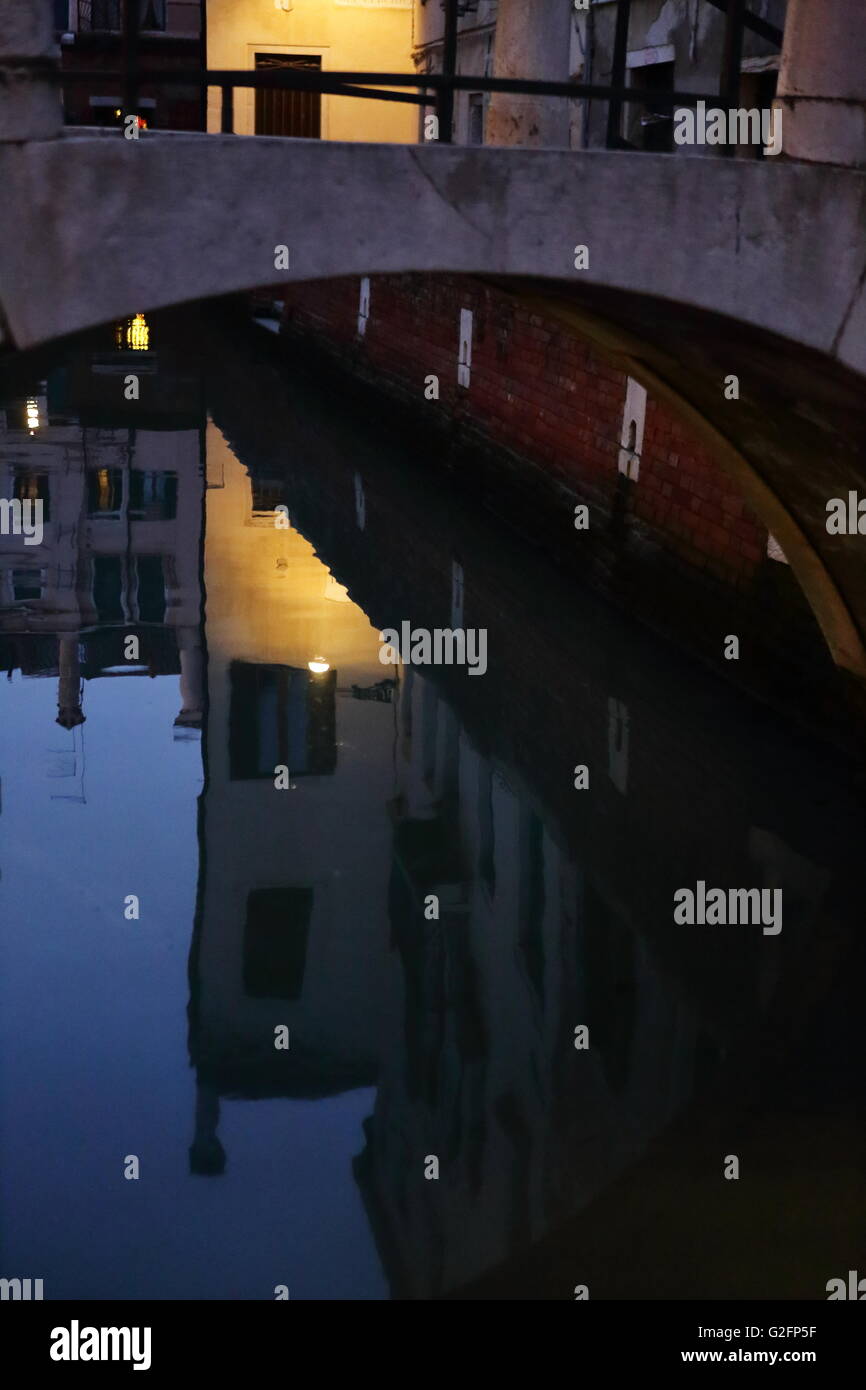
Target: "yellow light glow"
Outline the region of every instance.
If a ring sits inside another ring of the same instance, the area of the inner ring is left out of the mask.
[[[315,674],[323,674],[330,670],[330,665],[322,656],[317,656],[308,662],[308,669]]]
[[[143,314],[137,314],[129,323],[126,330],[126,344],[131,350],[144,351],[149,348],[149,327]]]
[[[26,421],[30,434],[40,427],[39,404],[35,398],[28,398],[26,405]]]
[[[121,113],[121,108],[115,108],[114,113],[115,117],[118,118],[121,116],[122,112]]]

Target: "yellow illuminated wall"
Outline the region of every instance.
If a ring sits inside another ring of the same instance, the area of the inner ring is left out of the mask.
[[[379,662],[378,632],[318,558],[312,545],[290,525],[284,530],[274,525],[276,512],[254,514],[250,477],[213,424],[207,434],[208,479],[206,548],[207,636],[213,668],[232,660],[282,664],[304,669],[320,655],[339,673],[340,685],[372,684],[394,673]]]
[[[275,513],[255,512],[251,479],[213,423],[207,429],[207,480],[204,580],[208,692],[203,927],[198,959],[199,1004],[197,1046],[204,1054],[243,1056],[250,1071],[267,1075],[274,1057],[274,1026],[290,1026],[292,1044],[320,1060],[323,1073],[376,1068],[378,1030],[387,1016],[389,941],[387,902],[392,833],[388,807],[395,794],[393,706],[352,697],[351,685],[370,686],[394,674],[379,662],[379,634],[299,531],[274,527]],[[291,788],[277,790],[272,779],[231,775],[231,670],[234,662],[291,666],[303,671],[320,655],[335,674],[335,764],[331,772],[293,777]],[[301,885],[313,890],[313,903],[302,988],[297,998],[262,997],[248,992],[244,982],[244,933],[249,895],[258,889]]]
[[[287,8],[280,8],[280,0],[209,0],[207,11],[207,66],[212,69],[254,69],[256,52],[321,55],[323,71],[347,70],[397,72],[412,72],[412,0],[394,0],[388,5],[375,0],[286,0]],[[335,140],[415,143],[418,135],[418,106],[325,95],[322,99],[322,138]],[[235,89],[234,130],[241,135],[255,133],[253,89]],[[208,129],[220,130],[220,91],[209,90]]]

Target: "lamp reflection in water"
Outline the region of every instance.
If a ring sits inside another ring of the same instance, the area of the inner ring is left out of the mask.
[[[148,351],[150,344],[150,329],[144,315],[140,313],[123,323],[117,323],[115,331],[116,347],[121,350]]]

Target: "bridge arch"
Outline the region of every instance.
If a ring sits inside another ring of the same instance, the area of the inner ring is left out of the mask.
[[[838,664],[866,678],[866,570],[862,538],[826,535],[826,501],[864,483],[862,381],[866,373],[866,171],[814,165],[607,152],[362,144],[156,133],[137,139],[72,131],[59,138],[0,146],[0,313],[9,345],[25,348],[135,312],[291,281],[396,272],[445,272],[493,278],[589,337],[690,422],[785,549]],[[726,402],[722,387],[729,372],[742,379],[741,402]]]

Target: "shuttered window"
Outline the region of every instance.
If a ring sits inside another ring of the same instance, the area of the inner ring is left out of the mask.
[[[321,93],[272,88],[255,90],[255,134],[260,135],[285,136],[300,138],[321,138]],[[293,69],[308,72],[321,72],[321,57],[311,55],[255,54],[255,70],[266,71]]]

